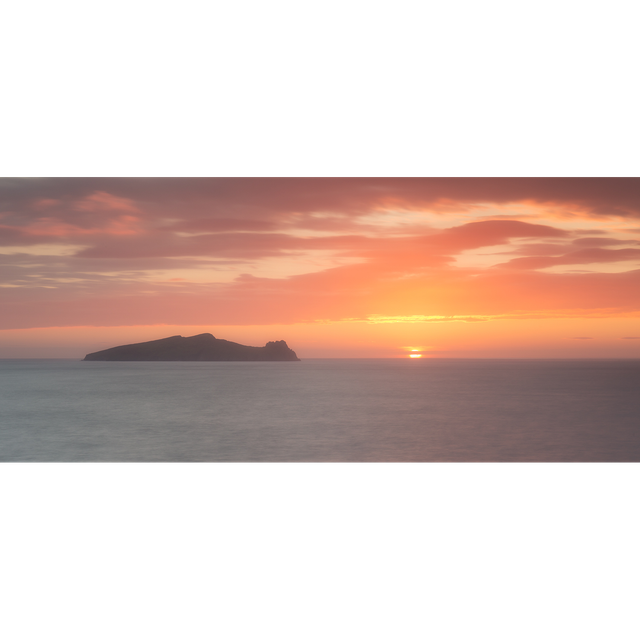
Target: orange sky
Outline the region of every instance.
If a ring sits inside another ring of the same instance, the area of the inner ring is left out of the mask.
[[[284,338],[300,357],[407,357],[411,353],[429,357],[640,357],[640,179],[81,179],[5,179],[0,182],[0,357],[81,357],[88,352],[118,344],[207,331],[219,337],[255,345]]]

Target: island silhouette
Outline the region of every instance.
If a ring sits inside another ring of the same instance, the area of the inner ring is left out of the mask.
[[[85,355],[84,361],[300,361],[295,352],[289,348],[284,340],[268,342],[264,347],[254,347],[215,338],[210,332],[189,337],[175,336],[157,340],[114,347]]]

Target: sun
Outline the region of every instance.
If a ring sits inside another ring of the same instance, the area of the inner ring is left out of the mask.
[[[407,356],[410,358],[415,359],[422,358],[426,352],[427,352],[432,348],[428,346],[420,346],[415,344],[413,345],[400,347],[404,352],[403,357]]]

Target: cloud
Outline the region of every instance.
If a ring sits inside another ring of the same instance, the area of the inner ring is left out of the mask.
[[[135,213],[139,213],[139,208],[135,205],[131,199],[119,197],[103,191],[97,191],[88,196],[75,202],[73,208],[78,211],[125,211]]]
[[[596,248],[577,251],[558,257],[535,256],[515,258],[505,263],[496,265],[501,268],[518,269],[539,269],[562,265],[586,264],[620,262],[632,260],[640,260],[640,249],[623,249],[613,250]]]
[[[32,206],[36,211],[45,211],[49,209],[54,206],[58,205],[60,202],[59,200],[48,198],[40,198],[35,201]]]
[[[204,218],[183,219],[170,225],[165,229],[178,232],[232,232],[230,231],[257,232],[276,231],[278,227],[274,221],[246,218],[214,218],[216,217]]]
[[[513,318],[575,317],[640,316],[640,271],[611,274],[553,274],[534,272],[459,273],[446,268],[438,268],[410,277],[394,274],[381,266],[372,270],[365,264],[356,264],[283,278],[258,277],[248,274],[226,283],[199,284],[180,282],[163,283],[142,281],[133,272],[130,278],[96,277],[93,282],[46,283],[50,288],[12,288],[3,290],[0,328],[39,326],[95,326],[171,324],[287,324],[322,320],[336,321],[348,318],[427,316],[436,321],[446,317],[491,319],[498,316]]]
[[[489,316],[458,316],[454,315],[450,316],[428,316],[422,315],[400,316],[382,316],[374,314],[366,318],[367,322],[374,324],[382,324],[405,323],[414,324],[418,323],[447,322],[484,322],[498,318]],[[353,321],[360,321],[360,319],[349,319]]]
[[[597,247],[627,244],[640,244],[640,242],[629,241],[628,239],[605,238],[601,237],[581,237],[573,240],[573,244],[578,246],[593,247]]]
[[[2,310],[0,322],[11,326],[154,323],[282,323],[351,318],[418,318],[419,322],[459,320],[472,323],[497,317],[589,313],[622,314],[639,312],[640,271],[614,274],[554,274],[537,271],[549,266],[614,263],[640,259],[637,237],[627,238],[610,216],[640,217],[639,180],[451,179],[86,179],[0,180],[0,251]],[[517,203],[537,207],[536,223],[507,217],[488,218],[487,205]],[[457,256],[482,255],[481,267],[463,267]],[[568,214],[567,221],[555,215],[559,207]],[[514,257],[492,269],[506,255]]]
[[[102,192],[132,202],[144,202],[168,211],[184,204],[193,211],[203,205],[211,216],[235,217],[239,215],[263,218],[275,214],[305,214],[320,211],[358,216],[375,209],[395,207],[440,207],[447,211],[458,210],[481,203],[533,203],[547,207],[562,207],[596,216],[640,217],[640,179],[636,178],[44,178],[40,179],[3,179],[0,183],[0,211],[44,199],[83,201]]]
[[[433,236],[434,240],[439,240],[440,246],[447,246],[452,249],[461,250],[501,244],[512,238],[566,238],[571,234],[567,231],[546,225],[536,224],[513,220],[488,220],[469,223],[448,229],[440,234]]]

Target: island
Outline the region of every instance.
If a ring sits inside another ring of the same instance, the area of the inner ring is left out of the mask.
[[[84,361],[300,361],[295,352],[289,348],[284,340],[268,342],[264,347],[247,346],[222,339],[218,339],[208,332],[190,337],[174,336],[157,340],[115,347],[85,355]]]

